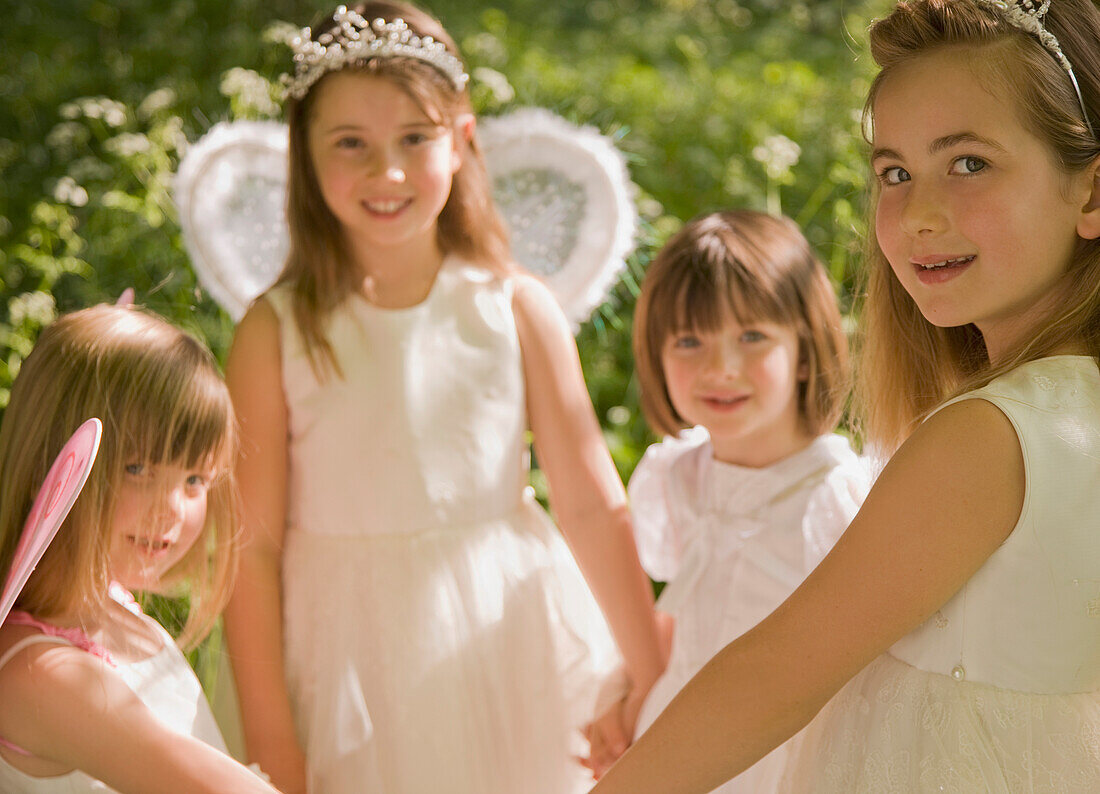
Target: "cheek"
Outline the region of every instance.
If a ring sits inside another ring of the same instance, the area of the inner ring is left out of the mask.
[[[673,407],[682,413],[681,408],[690,394],[694,375],[694,368],[691,364],[673,356],[664,356],[662,362],[666,384]]]

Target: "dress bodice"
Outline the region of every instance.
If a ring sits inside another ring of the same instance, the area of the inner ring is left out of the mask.
[[[512,312],[510,281],[448,257],[425,301],[406,309],[380,309],[358,295],[350,295],[329,316],[326,331],[343,375],[316,376],[291,316],[290,291],[280,286],[266,296],[280,318],[284,391],[288,409],[290,526],[304,532],[332,534],[412,533],[457,527],[500,517],[517,509],[526,482],[525,389],[519,344]]]
[[[956,595],[931,618],[892,647],[893,656],[924,670],[1023,692],[1050,693],[1086,692],[1100,690],[1100,521],[1097,500],[1100,489],[1100,377],[1095,360],[1084,356],[1056,356],[1027,363],[980,389],[956,399],[985,399],[1003,412],[1015,428],[1023,455],[1027,485],[1021,514],[1011,534]]]

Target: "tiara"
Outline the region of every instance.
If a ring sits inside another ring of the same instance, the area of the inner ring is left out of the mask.
[[[1077,79],[1071,63],[1064,53],[1058,40],[1043,24],[1047,12],[1052,0],[974,0],[980,5],[999,11],[1011,25],[1038,38],[1040,43],[1059,63],[1067,74],[1078,99],[1085,123],[1092,137],[1096,139],[1096,134],[1089,117]]]
[[[295,99],[302,99],[317,81],[327,73],[374,58],[410,57],[429,63],[447,77],[458,92],[464,88],[469,78],[460,59],[447,51],[444,43],[427,36],[419,36],[411,30],[403,19],[396,18],[389,22],[380,18],[369,21],[360,14],[341,5],[331,17],[337,26],[313,39],[311,28],[305,27],[288,42],[293,51],[294,75],[284,74],[281,79],[287,95]]]

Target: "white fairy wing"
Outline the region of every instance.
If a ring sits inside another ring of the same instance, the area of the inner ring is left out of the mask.
[[[288,138],[286,125],[277,122],[238,121],[218,123],[187,151],[180,164],[173,192],[178,209],[183,238],[199,281],[215,300],[237,321],[252,301],[274,283],[283,267],[289,245],[285,213]]]
[[[523,109],[502,117],[485,119],[479,132],[496,203],[508,226],[515,261],[545,279],[572,323],[579,325],[603,302],[620,273],[634,244],[637,222],[632,187],[623,157],[609,140],[592,127],[579,127],[543,109]],[[287,131],[283,123],[237,121],[217,124],[188,151],[180,165],[174,190],[184,241],[201,284],[234,319],[239,319],[253,299],[270,287],[281,272],[288,247],[285,214]]]

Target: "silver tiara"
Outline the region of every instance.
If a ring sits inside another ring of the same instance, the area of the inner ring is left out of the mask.
[[[295,99],[302,99],[317,81],[327,73],[374,58],[385,58],[399,56],[415,58],[433,66],[449,79],[458,92],[464,88],[469,78],[460,59],[447,51],[445,45],[429,36],[419,36],[411,30],[403,19],[396,18],[389,22],[380,18],[371,21],[341,5],[335,11],[332,18],[336,25],[333,29],[321,34],[314,41],[310,27],[303,28],[289,43],[294,55],[294,75],[284,74],[282,79],[287,95]]]
[[[1090,120],[1080,88],[1071,63],[1065,55],[1058,40],[1043,24],[1047,12],[1052,0],[975,0],[979,4],[999,11],[1011,25],[1037,37],[1042,46],[1052,54],[1066,72],[1074,89],[1087,127],[1092,137],[1096,139],[1096,134]]]

